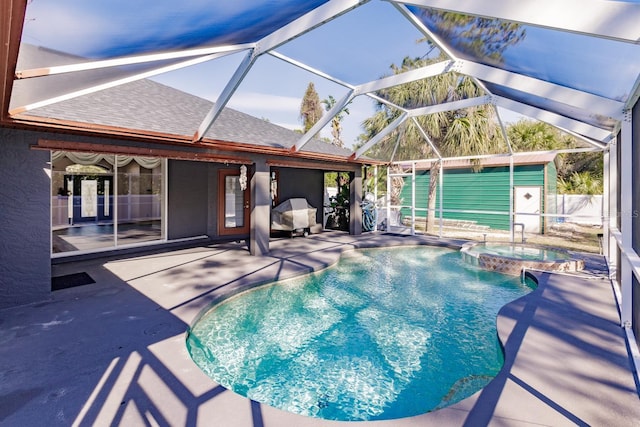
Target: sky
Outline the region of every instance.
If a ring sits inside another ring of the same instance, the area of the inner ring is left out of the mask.
[[[276,50],[280,53],[324,72],[344,82],[359,84],[377,79],[390,72],[390,64],[401,62],[405,56],[423,56],[428,49],[426,43],[417,43],[422,35],[392,6],[385,2],[371,2],[294,40]],[[290,129],[299,129],[303,127],[299,116],[301,101],[309,83],[313,83],[321,101],[331,96],[339,101],[347,92],[347,88],[284,62],[270,55],[263,55],[257,61],[227,105],[232,108]],[[183,70],[158,76],[154,80],[193,94],[215,101],[243,55],[236,54],[230,57],[199,65],[190,70]],[[351,146],[362,132],[361,123],[375,113],[374,102],[371,98],[359,96],[348,106],[349,114],[342,117],[342,138],[346,146]],[[201,74],[222,76],[204,83],[195,77]],[[377,24],[382,23],[389,28],[394,28],[393,32],[381,31]],[[328,125],[320,134],[330,139],[330,129]]]
[[[419,41],[423,35],[392,6],[385,2],[371,2],[276,49],[283,54],[350,84],[360,84],[375,80],[391,73],[391,64],[399,64],[406,57],[421,57],[430,51],[429,45]],[[321,101],[331,96],[339,101],[347,92],[347,88],[284,62],[270,55],[263,55],[253,67],[227,105],[232,108],[290,129],[299,129],[303,127],[299,116],[301,101],[309,83],[313,83]],[[154,80],[193,94],[215,101],[226,83],[241,60],[242,54],[236,54],[231,57],[200,65],[191,70],[184,70],[159,76]],[[370,97],[358,96],[348,106],[349,113],[342,116],[342,140],[347,147],[352,147],[363,131],[361,123],[375,113],[375,103]],[[505,122],[514,122],[523,117],[505,110],[500,111]],[[210,81],[204,84],[195,77],[201,73],[226,77]],[[321,137],[332,138],[329,124],[321,132]],[[381,30],[381,26],[394,29],[390,31]]]
[[[165,44],[193,43],[201,39],[218,40],[226,35],[218,27],[224,24],[237,42],[262,35],[247,34],[242,24],[253,25],[258,16],[259,31],[268,32],[269,21],[278,20],[258,9],[264,4],[276,15],[281,11],[296,10],[301,3],[296,0],[280,0],[276,8],[269,2],[241,3],[230,5],[225,2],[188,1],[178,9],[166,0],[87,2],[83,0],[58,0],[54,2],[34,0],[28,5],[23,41],[78,55],[99,59],[128,54],[140,54],[145,46],[151,53],[162,49]],[[422,57],[429,51],[429,46],[421,41],[422,34],[386,1],[371,1],[277,48],[278,52],[351,84],[363,84],[391,73],[390,64],[399,64],[405,56]],[[226,106],[290,129],[301,129],[302,125],[299,115],[301,101],[309,83],[313,83],[321,101],[331,96],[338,100],[348,91],[345,87],[308,72],[265,53],[260,56]],[[154,77],[156,81],[215,102],[245,54],[240,53]],[[361,123],[375,112],[373,100],[361,95],[350,104],[342,122],[342,140],[350,148],[362,132]],[[508,113],[502,117],[505,122],[516,121],[520,116]],[[153,12],[162,9],[165,2],[173,15]],[[330,138],[330,125],[320,135]]]

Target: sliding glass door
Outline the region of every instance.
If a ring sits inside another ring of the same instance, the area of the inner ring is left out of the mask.
[[[117,179],[118,223],[117,241],[119,245],[162,239],[162,163],[161,159],[137,158],[127,158],[128,162],[123,161],[122,156],[118,156],[118,170]]]
[[[51,224],[52,228],[52,253],[84,252],[165,239],[163,231],[164,175],[166,160],[154,158],[87,153],[63,152],[52,152],[51,172],[52,206]]]

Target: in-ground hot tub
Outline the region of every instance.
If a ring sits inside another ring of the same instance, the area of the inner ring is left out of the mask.
[[[503,243],[471,242],[464,245],[460,251],[463,258],[468,263],[479,266],[488,270],[514,275],[519,275],[523,269],[534,269],[559,272],[573,272],[582,270],[584,266],[584,260],[574,258],[569,252],[559,249],[528,245]]]

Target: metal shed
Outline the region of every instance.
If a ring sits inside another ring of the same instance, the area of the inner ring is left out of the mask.
[[[513,172],[508,157],[496,157],[484,159],[479,163],[481,170],[470,160],[452,160],[443,162],[443,176],[442,185],[436,188],[436,218],[472,227],[480,226],[487,229],[508,230],[512,227],[511,218],[528,233],[544,233],[548,222],[554,222],[557,211],[555,203],[557,171],[554,161],[555,153],[517,155],[513,161]],[[416,162],[415,175],[404,177],[405,184],[400,195],[400,204],[405,206],[415,199],[415,218],[419,221],[424,221],[427,216],[430,169],[438,166],[437,162]],[[411,207],[402,207],[400,211],[402,218],[406,218],[405,222],[411,222],[412,212]],[[411,183],[415,179],[415,188]]]

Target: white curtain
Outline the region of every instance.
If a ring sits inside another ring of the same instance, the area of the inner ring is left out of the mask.
[[[103,160],[112,165],[117,161],[118,167],[124,167],[132,161],[136,162],[141,166],[148,169],[153,169],[160,166],[162,159],[153,157],[116,155],[114,161],[114,155],[109,154],[93,153],[67,152],[63,151],[52,151],[52,160],[56,161],[64,157],[69,158],[73,163],[84,165],[91,165],[96,164]]]

